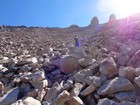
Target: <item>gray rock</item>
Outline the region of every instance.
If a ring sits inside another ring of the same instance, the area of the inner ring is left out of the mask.
[[[140,88],[140,75],[139,77],[135,77],[134,81]]]
[[[125,66],[129,60],[130,59],[129,55],[123,54],[122,52],[121,56],[120,54],[117,62],[117,64],[123,65],[121,66]]]
[[[78,72],[74,75],[75,80],[82,83],[86,80],[84,79],[88,77],[88,76],[92,76],[93,75],[92,70],[88,69],[84,69]]]
[[[100,71],[101,73],[106,75],[111,74],[113,73],[111,72],[117,72],[116,64],[113,58],[108,58],[104,59],[100,66]]]
[[[101,81],[100,77],[94,76],[88,76],[86,79],[86,83],[89,85],[93,84],[95,87],[100,87],[101,85]]]
[[[100,99],[97,105],[117,105],[115,102],[106,98],[102,99]]]
[[[130,80],[130,81],[134,81],[133,80],[135,76],[135,68],[131,67],[120,67],[119,70],[119,76],[124,77]]]
[[[38,90],[38,94],[36,98],[38,100],[39,100],[41,103],[43,99],[46,93],[46,92],[43,88],[42,90]]]
[[[65,90],[64,92],[63,90],[63,92],[59,94],[54,103],[54,105],[64,105],[64,103],[68,100],[70,93]]]
[[[74,97],[70,98],[68,101],[67,100],[65,104],[68,105],[85,105],[82,100],[78,97]]]
[[[136,93],[133,91],[130,91],[126,92],[122,92],[115,94],[115,98],[119,100],[120,101],[135,101],[136,97]]]
[[[3,91],[4,90],[4,86],[2,82],[0,82],[0,91]]]
[[[17,101],[19,92],[19,88],[17,87],[15,88],[14,88],[6,93],[3,97],[0,98],[0,105],[10,105],[15,102]]]
[[[119,104],[121,105],[138,105],[132,102],[126,101],[124,101]]]
[[[96,87],[92,84],[90,85],[79,94],[82,96],[86,96],[95,91]]]
[[[135,76],[140,76],[140,67],[138,68],[136,68],[135,71]]]
[[[56,98],[60,92],[61,87],[57,82],[55,83],[54,83],[52,87],[48,90],[46,95],[44,96],[44,100],[50,103],[52,103]]]
[[[24,72],[28,72],[33,68],[28,65],[23,65],[25,66],[20,67],[20,70]]]
[[[80,83],[75,83],[72,90],[71,89],[70,96],[76,96],[77,97],[80,93],[80,92],[82,89],[83,85]]]
[[[78,62],[81,66],[85,67],[89,66],[94,62],[96,62],[94,61],[96,60],[91,57],[84,57],[86,58],[79,59]]]
[[[23,105],[41,105],[41,103],[37,100],[31,97],[28,97],[23,100]]]
[[[121,77],[117,77],[111,80],[111,81],[106,83],[98,89],[97,93],[100,95],[109,95],[119,92],[124,91],[133,90],[134,88],[130,81],[128,79]]]
[[[78,58],[71,56],[65,56],[66,57],[62,57],[60,60],[60,68],[61,72],[68,74],[73,72],[77,70],[78,68]]]

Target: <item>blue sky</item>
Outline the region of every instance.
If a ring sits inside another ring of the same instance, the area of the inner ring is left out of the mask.
[[[108,9],[100,7],[99,2],[100,0],[0,0],[0,25],[5,25],[18,26],[23,25],[28,26],[32,26],[51,27],[67,27],[73,24],[75,24],[82,27],[82,26],[86,26],[90,24],[91,19],[95,16],[97,16],[99,20],[100,23],[103,23],[109,20],[109,15],[113,13],[108,7]]]

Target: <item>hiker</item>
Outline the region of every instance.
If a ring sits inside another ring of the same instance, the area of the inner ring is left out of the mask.
[[[80,45],[79,40],[77,36],[75,36],[75,46],[80,47]]]

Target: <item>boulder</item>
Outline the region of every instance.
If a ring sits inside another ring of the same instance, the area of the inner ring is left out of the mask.
[[[88,76],[92,76],[93,75],[92,70],[88,69],[84,69],[78,72],[74,75],[75,81],[77,81],[82,83],[86,80],[84,79],[88,77]]]
[[[100,87],[101,85],[101,78],[96,76],[88,76],[86,79],[86,83],[89,85],[93,84],[95,87]]]
[[[64,103],[68,100],[70,93],[65,90],[64,92],[63,90],[63,92],[59,94],[54,103],[54,105],[64,105]]]
[[[70,98],[68,101],[67,100],[65,104],[68,105],[84,105],[83,101],[78,97],[74,97]]]
[[[83,86],[81,83],[75,83],[72,90],[71,89],[70,95],[71,97],[75,96],[76,97],[79,95],[81,90],[82,90]]]
[[[119,92],[133,90],[134,88],[131,82],[127,79],[123,77],[117,77],[115,78],[110,81],[109,81],[99,88],[97,92],[98,94],[104,96],[105,95],[109,95]]]
[[[121,105],[138,105],[134,103],[129,101],[124,101],[119,104]]]
[[[109,98],[103,98],[105,99],[100,99],[97,105],[117,105],[114,101],[107,99]]]
[[[4,96],[0,98],[0,105],[10,105],[18,100],[19,90],[19,88],[17,87],[15,88],[14,88],[7,92]]]
[[[40,101],[37,100],[31,97],[28,97],[24,99],[22,103],[24,104],[22,105],[41,105]]]
[[[130,80],[130,81],[134,81],[133,80],[135,77],[135,68],[131,67],[120,67],[119,70],[119,76],[124,77]]]
[[[61,58],[60,61],[60,68],[61,72],[68,74],[73,72],[77,70],[78,68],[78,58],[71,56],[65,56]]]
[[[125,54],[121,53],[118,58],[117,64],[122,65],[120,66],[125,66],[129,60],[130,58],[130,56]]]
[[[140,75],[139,77],[135,77],[134,81],[140,88]]]
[[[115,98],[122,102],[123,101],[131,101],[131,102],[135,101],[136,97],[136,93],[133,91],[127,91],[125,92],[120,92],[116,94],[115,93]]]
[[[86,96],[95,91],[96,87],[92,84],[90,85],[79,94],[82,96]]]
[[[106,75],[111,74],[115,72],[117,72],[116,64],[113,58],[111,57],[112,58],[107,58],[103,60],[101,64],[99,69],[101,73]]]
[[[140,76],[140,67],[138,68],[136,68],[135,71],[135,76]]]
[[[96,62],[94,61],[96,60],[91,57],[84,57],[86,58],[79,59],[78,62],[81,66],[85,67],[89,66],[94,62]]]

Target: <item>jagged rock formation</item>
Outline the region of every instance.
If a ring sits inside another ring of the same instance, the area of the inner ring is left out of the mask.
[[[113,105],[139,105],[140,101],[140,91],[139,93],[140,85],[140,49],[139,45],[140,41],[140,25],[139,18],[128,22],[129,23],[124,25],[127,18],[120,20],[115,20],[118,24],[114,26],[107,26],[108,23],[101,25],[100,26],[99,30],[96,30],[90,26],[84,27],[72,26],[64,29],[60,28],[46,28],[32,27],[28,28],[23,26],[21,27],[9,27],[3,26],[0,30],[0,98],[0,105]],[[76,48],[78,47],[73,47],[73,39],[76,34],[79,38],[88,37],[81,41],[83,46]],[[94,23],[98,23],[95,17],[93,22]],[[135,17],[133,16],[129,18],[132,19]]]

